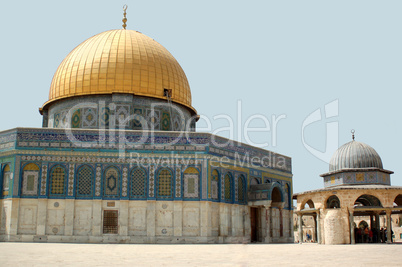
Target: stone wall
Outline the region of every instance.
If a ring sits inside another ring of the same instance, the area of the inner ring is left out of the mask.
[[[365,188],[344,188],[342,189],[336,188],[313,192],[308,192],[297,195],[297,211],[301,211],[311,209],[320,214],[321,243],[326,244],[347,244],[351,242],[350,235],[350,231],[349,212],[354,209],[354,204],[359,197],[363,195],[370,195],[379,199],[383,207],[393,207],[394,199],[401,193],[401,189],[399,187],[389,188],[391,187],[383,188],[380,185],[376,188],[368,186]],[[331,209],[326,207],[326,204],[329,197],[336,195],[340,202],[340,208],[336,209]],[[305,207],[307,203],[313,203],[313,207]]]
[[[250,226],[247,206],[231,204],[196,201],[135,201],[121,200],[117,201],[103,200],[42,199],[13,199],[13,201],[7,200],[1,200],[2,214],[1,228],[3,235],[1,241],[19,241],[28,242],[37,241],[60,242],[95,242],[144,243],[228,243],[250,242]],[[105,210],[118,210],[118,234],[103,234],[103,214]]]

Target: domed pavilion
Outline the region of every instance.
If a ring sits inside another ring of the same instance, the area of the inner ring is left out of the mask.
[[[0,132],[0,241],[107,243],[196,243],[293,242],[292,207],[291,203],[292,187],[291,159],[286,156],[207,133],[196,133],[197,112],[192,105],[190,86],[183,69],[169,51],[153,39],[137,31],[126,29],[126,17],[122,29],[105,31],[82,42],[66,56],[56,71],[50,86],[49,97],[39,110],[43,118],[42,128],[16,128]]]
[[[314,233],[313,240],[323,244],[355,244],[358,228],[355,218],[366,218],[369,222],[363,226],[369,228],[377,235],[373,240],[380,241],[380,217],[385,217],[386,228],[391,230],[391,214],[401,214],[402,208],[402,187],[391,186],[390,175],[394,173],[383,168],[382,160],[378,154],[371,146],[355,140],[353,130],[353,140],[339,147],[332,157],[329,164],[329,172],[320,175],[324,180],[324,188],[295,194],[292,199],[297,199],[297,208],[296,213],[298,217],[298,240],[303,243],[306,239],[303,230],[303,216],[313,216]],[[388,243],[391,239],[391,231],[387,230],[387,236]]]

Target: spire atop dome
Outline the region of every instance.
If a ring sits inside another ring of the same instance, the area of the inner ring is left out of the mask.
[[[128,6],[126,3],[123,7],[124,14],[123,12],[124,18],[122,19],[123,25],[122,24],[124,30],[125,29],[126,29],[127,24],[126,26],[127,19],[126,16],[126,11],[128,7]]]
[[[351,131],[352,135],[352,139],[354,142],[355,138],[355,130],[353,129]]]

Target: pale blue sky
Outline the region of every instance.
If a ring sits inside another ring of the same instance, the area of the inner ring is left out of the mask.
[[[303,145],[301,135],[302,123],[309,114],[335,100],[339,100],[339,116],[309,125],[306,129],[306,140],[310,146],[320,150],[325,150],[326,122],[339,122],[339,146],[351,140],[350,129],[355,128],[357,140],[371,145],[382,157],[384,168],[395,171],[392,177],[392,185],[402,185],[400,156],[402,129],[400,118],[402,111],[400,100],[402,61],[402,1],[229,1],[79,1],[1,1],[0,6],[1,49],[0,78],[2,97],[0,131],[16,127],[41,127],[41,117],[37,110],[47,99],[51,79],[61,61],[76,46],[89,37],[107,30],[121,28],[122,6],[128,4],[128,29],[137,30],[153,38],[167,48],[179,62],[187,75],[191,87],[194,107],[202,114],[210,118],[214,129],[227,125],[223,120],[213,120],[213,115],[228,114],[241,126],[251,115],[260,114],[271,120],[271,116],[283,114],[287,117],[279,122],[277,130],[277,146],[272,146],[272,133],[261,133],[250,136],[255,143],[269,143],[267,149],[293,157],[294,192],[324,187],[320,175],[328,170],[328,164],[313,156]],[[238,99],[242,102],[242,122],[236,119]],[[253,126],[261,125],[261,121],[254,121]],[[229,132],[220,132],[227,137]],[[238,139],[236,130],[234,138]]]

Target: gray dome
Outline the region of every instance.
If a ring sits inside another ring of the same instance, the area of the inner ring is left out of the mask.
[[[338,148],[330,160],[329,169],[330,172],[334,171],[338,171],[343,169],[366,168],[376,168],[383,169],[382,161],[379,155],[373,148],[366,144],[359,142],[355,141],[351,141]]]

